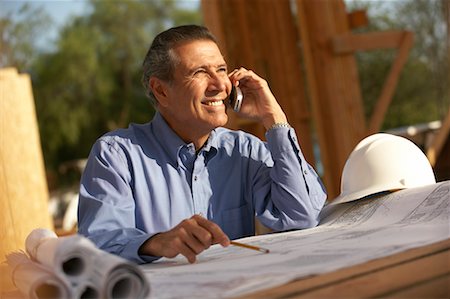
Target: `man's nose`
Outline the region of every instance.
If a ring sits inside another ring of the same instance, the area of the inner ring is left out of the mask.
[[[227,89],[227,84],[230,82],[227,76],[221,76],[218,74],[214,74],[210,76],[210,78],[208,88],[209,91],[215,91],[219,92],[226,91]]]

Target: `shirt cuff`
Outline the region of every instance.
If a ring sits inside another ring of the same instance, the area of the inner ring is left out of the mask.
[[[273,159],[279,158],[282,153],[290,151],[291,153],[295,149],[300,152],[300,148],[298,144],[297,139],[294,128],[281,127],[277,127],[270,130],[266,132],[266,137],[270,152],[271,152]]]
[[[144,234],[144,235],[133,237],[133,239],[127,244],[122,253],[121,256],[123,256],[130,260],[134,261],[139,264],[150,263],[161,258],[161,257],[146,255],[139,255],[138,253],[139,249],[143,243],[153,236],[153,234]]]

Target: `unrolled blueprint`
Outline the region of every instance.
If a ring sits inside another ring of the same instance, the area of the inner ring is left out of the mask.
[[[276,286],[300,278],[332,271],[368,261],[450,238],[450,180],[437,184],[394,192],[380,197],[363,199],[347,203],[326,206],[321,213],[321,223],[316,228],[244,238],[240,242],[270,249],[270,253],[266,254],[243,248],[232,246],[226,248],[216,245],[200,254],[195,264],[189,264],[184,257],[179,256],[173,259],[162,259],[153,264],[141,266],[151,286],[150,298],[219,298],[236,296]]]

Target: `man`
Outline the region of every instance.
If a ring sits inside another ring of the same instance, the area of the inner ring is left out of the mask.
[[[98,247],[138,263],[150,262],[162,257],[173,257],[182,253],[192,264],[198,254],[213,244],[228,246],[231,239],[255,234],[254,215],[264,225],[276,231],[305,228],[317,225],[319,213],[324,203],[326,195],[319,178],[303,157],[293,128],[288,125],[286,116],[268,87],[267,82],[251,71],[241,68],[228,73],[227,66],[214,38],[206,28],[194,25],[173,28],[159,34],[152,43],[143,63],[143,83],[157,111],[152,121],[142,125],[132,124],[127,128],[106,134],[94,144],[81,181],[79,209],[79,232],[94,241]],[[240,131],[233,131],[223,128],[228,119],[226,104],[232,85],[239,86],[245,96],[239,116],[259,121],[267,130],[267,144],[254,136]]]

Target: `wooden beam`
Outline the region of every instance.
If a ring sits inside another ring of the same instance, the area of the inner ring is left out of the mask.
[[[428,148],[426,154],[429,160],[431,165],[434,167],[438,158],[442,153],[442,150],[446,141],[450,138],[450,107],[446,117],[442,123],[441,127],[438,132],[434,137],[431,144]]]
[[[272,91],[285,112],[291,125],[295,128],[306,159],[314,165],[314,156],[312,140],[310,112],[307,101],[301,62],[301,52],[298,41],[299,36],[297,31],[296,24],[291,11],[290,0],[250,0],[246,1],[234,0],[203,0],[202,5],[205,16],[205,25],[216,35],[222,36],[227,49],[224,49],[225,57],[230,69],[241,67],[254,70],[257,74],[267,80]],[[264,139],[265,129],[258,123],[253,123],[237,118],[234,113],[229,113],[230,119],[228,126],[234,129],[242,129]]]
[[[287,116],[289,123],[295,128],[306,159],[313,165],[315,164],[312,142],[310,124],[311,122],[309,108],[306,99],[306,93],[304,85],[305,79],[303,76],[301,62],[301,53],[298,44],[298,40],[299,36],[296,25],[291,12],[289,0],[280,0],[276,1],[268,0],[257,0],[257,5],[253,5],[254,9],[255,22],[258,26],[260,33],[255,35],[259,38],[258,45],[266,45],[261,47],[261,69],[264,69],[267,80],[272,90]],[[268,10],[273,13],[267,14]]]
[[[361,51],[366,51],[384,49],[388,49],[399,48],[404,40],[405,35],[405,31],[387,31],[383,32],[375,32],[359,34],[355,34],[349,33],[342,35],[333,37],[331,40],[333,51],[337,54],[347,54],[352,52]]]
[[[369,23],[367,15],[366,10],[356,10],[347,14],[349,25],[351,29],[355,29],[359,28],[366,27]]]
[[[385,32],[379,32],[359,34],[352,34],[350,33],[333,37],[331,41],[331,47],[336,54],[343,55],[357,51],[366,51],[378,49],[389,49],[393,48],[398,49],[397,55],[395,59],[388,75],[385,81],[380,95],[377,101],[374,111],[370,120],[367,135],[375,133],[379,131],[385,116],[388,107],[392,100],[398,81],[402,69],[407,60],[409,52],[413,44],[413,33],[406,31],[387,31]]]
[[[30,77],[25,74],[18,74],[15,69],[0,69],[0,209],[0,224],[1,230],[0,253],[0,263],[5,260],[5,255],[15,250],[24,249],[26,238],[32,229],[39,227],[53,229],[51,216],[48,210],[48,201],[49,197],[38,127],[33,97]]]
[[[257,65],[259,50],[254,48],[255,42],[255,36],[251,31],[250,21],[248,17],[251,12],[247,12],[248,9],[246,1],[232,0],[202,0],[201,4],[204,18],[205,25],[218,37],[220,49],[224,55],[230,70],[244,66],[249,69],[258,70]],[[241,129],[251,133],[261,138],[264,138],[264,129],[260,124],[240,119],[235,113],[228,113],[229,119],[227,126],[232,129]]]
[[[321,158],[324,168],[324,180],[330,200],[340,193],[340,179],[342,170],[348,156],[357,142],[365,137],[366,128],[356,62],[353,53],[336,55],[330,45],[333,37],[348,34],[350,30],[344,2],[340,0],[297,0],[298,26],[300,30],[303,56],[313,117],[320,146]]]
[[[401,44],[396,57],[385,82],[384,83],[381,93],[378,99],[369,123],[368,131],[367,135],[373,134],[379,131],[382,125],[386,112],[391,101],[393,97],[398,81],[401,71],[408,58],[409,52],[413,44],[413,34],[410,32],[404,32]]]
[[[219,45],[218,45],[223,55],[226,57],[228,56],[227,49],[227,40],[224,28],[222,25],[224,21],[222,20],[223,15],[221,12],[221,3],[217,1],[206,0],[202,0],[201,4],[201,8],[204,22],[209,28],[209,29],[214,31],[214,34],[218,41]]]

